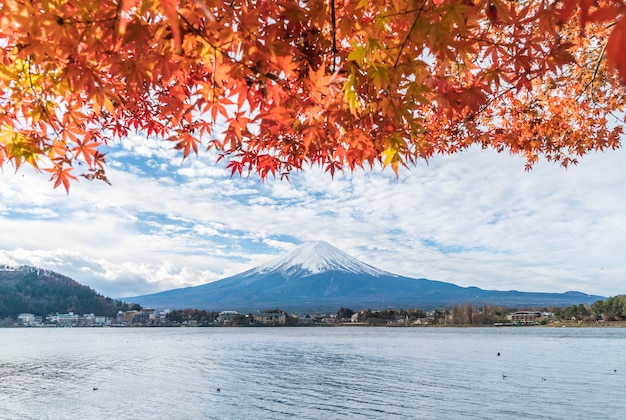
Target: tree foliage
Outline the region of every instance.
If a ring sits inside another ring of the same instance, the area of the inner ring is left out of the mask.
[[[351,318],[354,313],[355,313],[352,309],[348,308],[341,307],[338,311],[337,314],[337,319],[342,320]]]
[[[261,177],[284,176],[309,164],[319,164],[328,172],[382,164],[395,170],[438,153],[453,153],[475,144],[524,155],[530,167],[540,156],[567,165],[589,151],[618,147],[622,127],[611,119],[621,113],[624,97],[626,28],[624,0],[305,0],[0,0],[0,166],[10,164],[17,168],[26,163],[49,172],[54,185],[67,189],[78,176],[106,181],[105,166],[106,145],[133,132],[166,139],[185,157],[204,148],[218,150],[232,174],[255,173]]]
[[[129,310],[129,304],[121,301],[102,296],[87,286],[82,285],[67,277],[51,271],[26,266],[15,268],[0,266],[0,317],[15,317],[20,313],[31,313],[42,316],[59,312],[66,313],[71,311],[79,314],[92,313],[112,317],[120,310]]]
[[[216,312],[211,312],[203,310],[193,309],[188,308],[183,310],[172,310],[166,314],[166,320],[170,322],[183,323],[181,322],[193,320],[201,324],[207,325],[213,322],[220,315]]]
[[[586,305],[580,304],[578,305],[571,305],[567,307],[563,308],[557,308],[554,310],[554,314],[557,319],[564,320],[589,320],[591,313],[590,308]],[[601,301],[597,301],[593,304],[596,305]]]
[[[613,297],[609,297],[605,300],[599,300],[593,303],[591,307],[591,312],[595,320],[618,321],[626,320],[626,296],[622,295],[618,295]]]
[[[506,315],[507,311],[503,308],[498,306],[494,306],[483,302],[480,307],[467,301],[465,305],[461,305],[453,304],[449,316],[444,315],[446,323],[450,324],[469,325],[491,325],[497,322],[502,322],[506,321]]]
[[[622,321],[626,320],[626,296],[622,295],[608,297],[604,300],[597,300],[590,306],[581,304],[577,305],[573,305],[563,308],[557,308],[554,312],[557,319],[567,320],[590,321]]]

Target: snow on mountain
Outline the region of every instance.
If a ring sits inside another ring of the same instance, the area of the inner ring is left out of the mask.
[[[275,271],[279,271],[289,275],[293,275],[297,273],[307,272],[313,274],[321,273],[327,271],[338,271],[357,274],[366,274],[376,276],[396,276],[390,273],[380,270],[362,262],[355,258],[323,241],[316,241],[303,244],[295,250],[284,256],[254,268],[252,272],[262,274]]]

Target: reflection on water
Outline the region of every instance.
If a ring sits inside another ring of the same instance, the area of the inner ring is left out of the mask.
[[[594,418],[623,418],[623,390],[626,383],[626,329],[485,328],[481,329],[429,328],[200,328],[137,329],[0,329],[0,418],[38,419],[94,418],[249,418],[260,419],[293,418]]]

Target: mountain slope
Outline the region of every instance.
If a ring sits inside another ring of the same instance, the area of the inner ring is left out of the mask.
[[[335,311],[340,307],[380,309],[391,307],[430,309],[471,302],[479,304],[483,302],[507,307],[536,306],[564,306],[583,303],[591,303],[603,298],[599,296],[590,296],[578,292],[556,293],[527,293],[515,291],[492,291],[471,287],[467,288],[444,282],[403,277],[377,269],[354,258],[323,241],[305,244],[287,255],[237,275],[200,286],[172,290],[149,295],[124,298],[148,307],[165,308],[195,308],[219,311],[224,310],[253,311],[277,308],[295,312],[309,311]]]
[[[26,266],[18,267],[0,266],[0,317],[14,317],[21,313],[31,313],[41,316],[57,312],[61,313],[74,312],[78,314],[90,313],[112,317],[120,310],[128,310],[128,304],[102,296],[89,287],[82,285],[67,277],[52,271]]]

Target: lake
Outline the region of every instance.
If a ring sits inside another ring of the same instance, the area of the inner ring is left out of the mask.
[[[286,328],[120,328],[0,329],[0,419],[278,419],[287,418],[310,419],[478,419],[623,419],[626,407],[626,329],[602,328],[372,328],[364,327]]]

